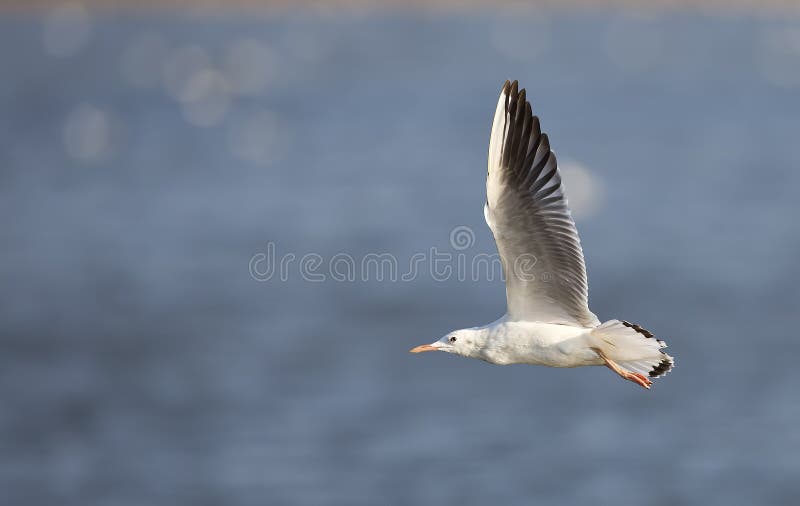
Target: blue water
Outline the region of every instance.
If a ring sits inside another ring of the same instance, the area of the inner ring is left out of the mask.
[[[788,504],[800,496],[800,399],[797,380],[799,283],[800,88],[790,73],[800,56],[782,42],[800,28],[800,21],[739,16],[582,14],[524,13],[510,19],[479,12],[320,14],[298,12],[271,16],[93,15],[86,45],[70,56],[51,55],[42,47],[43,16],[7,16],[0,20],[0,313],[0,446],[0,484],[8,504],[116,505],[415,504]],[[406,353],[454,328],[487,323],[505,312],[502,282],[436,279],[424,272],[410,281],[308,282],[293,270],[286,280],[254,281],[248,263],[272,241],[279,256],[391,253],[405,266],[415,252],[452,251],[448,234],[459,225],[475,230],[469,254],[494,250],[481,210],[489,123],[498,90],[506,77],[522,81],[559,156],[585,165],[604,196],[594,212],[578,218],[590,279],[591,309],[601,317],[634,320],[668,341],[677,368],[647,392],[601,368],[562,370],[522,366],[500,367],[452,356]],[[207,128],[190,123],[157,78],[154,87],[135,88],[121,76],[120,59],[130,41],[152,31],[171,49],[196,44],[216,63],[236,38],[255,38],[275,53],[268,84],[256,95],[230,97],[227,110]],[[101,156],[69,149],[69,117],[81,103],[102,111],[113,133]],[[230,134],[257,111],[268,111],[275,122],[268,157],[259,163],[232,154]]]

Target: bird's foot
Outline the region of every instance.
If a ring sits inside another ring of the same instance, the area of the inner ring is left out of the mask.
[[[620,376],[627,380],[631,381],[649,390],[651,385],[652,385],[652,381],[642,374],[623,371]]]
[[[604,362],[607,367],[624,379],[631,381],[649,390],[653,382],[648,378],[641,374],[628,371],[619,366],[617,363],[610,359],[598,348],[592,348]]]

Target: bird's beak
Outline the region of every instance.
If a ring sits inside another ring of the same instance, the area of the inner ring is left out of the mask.
[[[432,351],[437,351],[439,348],[436,346],[429,344],[424,344],[426,345],[421,345],[414,348],[409,351],[412,353],[418,353]]]

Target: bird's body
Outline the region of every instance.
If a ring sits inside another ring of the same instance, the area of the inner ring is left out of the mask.
[[[597,354],[591,350],[589,345],[591,329],[566,325],[524,321],[509,321],[506,316],[488,325],[459,331],[457,339],[469,342],[475,349],[475,354],[468,355],[498,365],[520,364],[541,365],[553,367],[573,367],[603,364]]]
[[[673,367],[673,358],[662,351],[666,344],[638,325],[618,320],[601,321],[589,310],[587,276],[579,237],[568,207],[555,156],[551,149],[547,135],[541,132],[539,121],[516,82],[505,81],[493,120],[488,156],[487,193],[484,216],[495,238],[506,278],[507,314],[489,325],[453,331],[432,344],[415,347],[411,352],[444,351],[503,365],[516,363],[562,367],[605,365],[624,378],[649,389],[653,378],[666,374]]]

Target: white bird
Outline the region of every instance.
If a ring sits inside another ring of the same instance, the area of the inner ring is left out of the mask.
[[[606,366],[623,378],[649,389],[653,378],[662,376],[673,368],[673,358],[662,351],[667,345],[639,325],[614,319],[601,323],[588,307],[588,287],[585,264],[578,234],[568,206],[554,154],[551,150],[547,135],[541,132],[539,118],[533,115],[524,89],[518,91],[518,83],[505,81],[494,116],[488,152],[487,199],[484,209],[485,220],[493,233],[501,259],[506,281],[507,314],[488,325],[450,332],[436,342],[413,348],[410,352],[443,351],[502,365],[520,363],[555,367]]]

